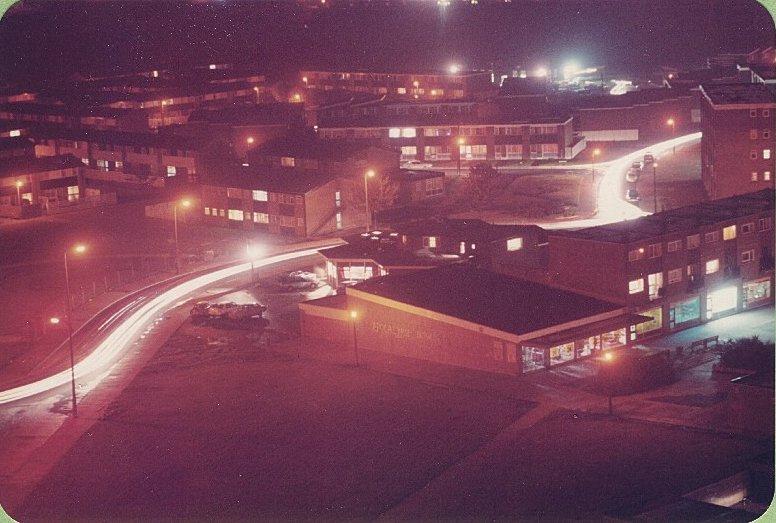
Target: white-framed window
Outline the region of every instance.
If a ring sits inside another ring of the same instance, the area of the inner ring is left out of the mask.
[[[668,271],[668,283],[671,284],[680,282],[682,279],[682,268],[678,268],[676,269],[672,269]]]
[[[705,233],[704,238],[704,242],[707,243],[711,243],[715,242],[719,240],[719,231],[713,231],[711,232]]]
[[[210,207],[204,207],[204,214],[208,216],[211,214]]]
[[[397,90],[397,94],[406,94],[406,88],[404,87],[398,87]]]
[[[766,160],[771,158],[771,150],[769,149],[763,149],[763,154],[762,152],[763,159],[767,159]]]
[[[687,249],[692,249],[697,248],[699,247],[701,242],[700,239],[700,234],[695,234],[693,235],[688,235],[686,241],[687,245]]]
[[[648,246],[648,250],[649,258],[653,258],[660,257],[662,254],[662,244],[651,244]]]
[[[757,117],[757,110],[755,109],[750,109],[750,117],[754,118]]]
[[[295,165],[295,158],[293,157],[281,157],[281,166],[286,167],[294,167]]]
[[[763,139],[769,139],[770,137],[770,130],[768,129],[763,129],[762,131],[762,135]]]
[[[770,116],[770,112],[769,109],[763,109],[762,112],[762,116],[764,117],[768,117]]]
[[[11,130],[9,133],[9,137],[17,137],[21,136],[21,130],[20,130],[16,129],[18,130]]]
[[[758,231],[766,231],[771,229],[771,225],[772,223],[771,218],[760,218],[758,221]]]
[[[176,176],[177,172],[176,168],[177,167],[168,165],[166,168],[166,172],[168,177],[172,177]]]
[[[649,297],[653,299],[659,296],[659,291],[663,286],[663,275],[662,271],[657,273],[653,273],[648,275],[648,285]]]
[[[269,223],[269,216],[267,213],[253,212],[253,221],[256,223]]]
[[[236,220],[243,221],[244,219],[244,212],[241,210],[229,209],[228,212],[228,219],[232,220]]]
[[[736,238],[736,226],[734,225],[729,225],[731,226],[724,227],[722,231],[723,239],[724,240],[731,240]]]
[[[409,160],[416,159],[417,155],[417,146],[401,146],[401,160]]]
[[[758,180],[758,172],[754,171],[752,171],[751,174],[751,181],[753,182],[757,182]]]
[[[459,243],[459,254],[463,254],[462,255],[466,253],[466,242],[463,242],[463,241]]]
[[[222,217],[226,217],[226,214],[225,209],[219,209],[219,216]]]
[[[88,166],[89,164],[89,159],[87,158],[81,158],[81,162],[85,165]]]
[[[389,134],[389,138],[400,138],[401,136],[401,129],[399,128],[390,128],[388,134]]]
[[[718,259],[714,259],[706,261],[705,268],[705,274],[712,274],[718,272],[720,264]]]
[[[68,201],[73,201],[78,200],[80,193],[79,187],[77,185],[73,186],[67,186]]]
[[[507,251],[516,251],[522,249],[523,245],[523,240],[520,236],[516,238],[512,238],[507,240]]]
[[[343,228],[342,214],[341,212],[337,212],[335,216],[336,224],[336,229],[339,230]]]
[[[335,191],[335,207],[339,208],[339,206],[340,208],[342,203],[341,198],[341,191]]]
[[[116,161],[115,164],[115,166],[117,169],[121,169],[123,166],[123,162],[121,161]]]
[[[667,251],[670,252],[676,252],[680,250],[681,248],[681,244],[682,244],[681,240],[675,240],[667,242]]]
[[[416,136],[416,129],[414,128],[403,128],[401,131],[401,137],[408,138],[415,138]]]
[[[430,249],[432,248],[436,248],[437,244],[437,238],[434,236],[424,236],[423,239],[423,246]]]
[[[98,169],[105,172],[109,171],[108,161],[106,160],[97,160],[96,163]]]
[[[629,281],[629,294],[636,294],[640,293],[644,291],[644,278],[639,278],[641,279],[633,280]]]
[[[741,253],[740,260],[741,258],[741,263],[746,263],[751,262],[754,258],[754,250],[745,250],[747,251],[742,251]]]
[[[634,249],[629,251],[628,256],[629,261],[636,261],[642,259],[644,256],[645,250],[642,246],[642,248]]]
[[[764,171],[763,176],[763,180],[766,181],[770,181],[771,179],[771,172],[769,171]]]
[[[253,190],[252,193],[252,199],[255,201],[264,201],[264,202],[268,201],[268,195],[267,191],[261,190]]]
[[[751,150],[750,153],[750,159],[755,160],[756,160],[758,156],[756,150]]]
[[[741,226],[741,233],[744,234],[748,234],[753,232],[754,228],[754,224],[751,222],[747,223],[746,223]]]

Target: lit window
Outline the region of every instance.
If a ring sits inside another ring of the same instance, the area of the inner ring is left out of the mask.
[[[233,220],[237,220],[241,221],[244,220],[244,214],[242,210],[229,209],[228,212],[228,219]]]
[[[211,214],[210,209],[210,207],[204,207],[204,214],[209,216]]]
[[[73,201],[78,200],[79,196],[79,188],[76,184],[76,186],[69,186],[67,187],[68,197],[68,201]]]
[[[123,166],[123,162],[121,161],[116,161],[115,164],[115,166],[117,169],[121,169]]]
[[[87,158],[81,158],[81,161],[83,164],[88,166],[89,164],[89,159]]]
[[[771,172],[769,171],[765,171],[763,174],[763,179],[764,181],[768,181],[771,180]]]
[[[219,215],[222,217],[225,217],[226,216],[225,211],[224,209],[220,209],[219,211]]]
[[[705,265],[705,272],[708,276],[708,274],[712,274],[718,272],[719,268],[719,259],[715,259],[711,260],[708,260]]]
[[[423,237],[423,243],[424,247],[431,248],[436,248],[437,242],[437,238],[434,236],[429,236],[427,237]]]
[[[723,240],[731,240],[736,238],[736,228],[735,224],[727,227],[723,228]]]
[[[401,137],[401,129],[397,128],[390,128],[389,131],[389,138],[397,138]]]
[[[97,160],[96,165],[97,163],[97,168],[102,171],[108,171],[109,169],[108,165],[108,161],[104,160]]]
[[[402,87],[398,87],[400,88],[397,88],[397,94],[406,94],[406,88]]]
[[[754,172],[751,172],[751,181],[754,182],[758,181],[758,174],[756,171],[752,171]]]
[[[167,170],[166,168],[168,178],[169,177],[172,177],[176,175],[176,167],[174,166],[167,166]]]
[[[466,252],[466,243],[464,242],[460,242],[459,247],[459,253],[461,254],[465,254]]]
[[[9,133],[9,137],[17,137],[21,136],[21,130],[11,130]]]
[[[752,250],[746,250],[748,251],[743,251],[741,254],[741,263],[746,263],[751,262],[754,258],[754,251]]]
[[[472,250],[475,250],[476,248],[476,244],[472,243],[470,246],[471,251]]]
[[[633,280],[629,282],[629,294],[636,294],[644,291],[644,281],[642,277],[641,279]]]
[[[678,269],[673,269],[668,271],[668,283],[671,284],[679,282],[682,280],[682,269],[680,268],[676,268]]]
[[[340,191],[336,191],[335,194],[335,206],[337,207],[341,207],[341,193]]]
[[[291,157],[282,157],[281,160],[281,166],[286,167],[294,167],[295,165],[295,158]]]
[[[771,150],[769,149],[764,149],[763,152],[763,159],[770,159],[771,157]]]
[[[516,238],[514,238],[507,240],[507,251],[516,251],[522,249],[523,243],[523,239],[520,237]]]
[[[676,241],[671,241],[667,243],[667,251],[670,252],[676,252],[680,250],[681,248],[681,240],[674,240]]]
[[[253,190],[252,193],[252,197],[254,201],[268,201],[268,195],[267,191],[259,190]]]
[[[401,136],[407,138],[412,138],[416,137],[416,129],[414,128],[405,128],[401,130]]]
[[[657,298],[660,294],[660,290],[663,286],[663,272],[648,274],[649,295],[651,299]]]
[[[754,231],[754,224],[752,223],[746,223],[741,226],[741,233],[744,234],[748,234]]]
[[[336,221],[336,229],[338,230],[342,229],[343,225],[342,220],[342,214],[341,212],[337,212],[335,217]]]
[[[269,215],[266,213],[253,212],[253,221],[256,223],[269,223]]]

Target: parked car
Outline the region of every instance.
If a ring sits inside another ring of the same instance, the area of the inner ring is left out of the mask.
[[[637,170],[641,170],[643,166],[643,163],[640,161],[634,161],[631,166],[631,169]]]
[[[626,174],[626,180],[629,182],[633,183],[637,181],[638,181],[641,172],[642,171],[631,168]]]
[[[423,162],[419,160],[409,160],[402,163],[401,166],[402,169],[430,169],[434,167],[431,163]]]
[[[626,200],[633,202],[639,201],[640,199],[638,192],[635,188],[631,188],[626,191],[626,195],[625,196]]]
[[[257,303],[237,304],[232,302],[224,303],[197,302],[190,312],[190,317],[197,322],[203,322],[207,320],[221,320],[242,321],[256,319],[261,319],[266,307]]]
[[[654,155],[650,153],[646,153],[644,156],[644,160],[643,161],[644,165],[650,165],[654,163],[655,159]]]

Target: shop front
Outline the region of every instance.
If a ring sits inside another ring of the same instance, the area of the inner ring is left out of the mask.
[[[771,288],[772,284],[770,276],[756,280],[744,282],[742,287],[743,299],[742,305],[744,309],[757,307],[761,305],[769,303],[771,300]]]
[[[700,322],[701,316],[700,297],[696,296],[682,301],[670,303],[669,310],[669,329],[684,328],[688,326],[692,323]]]
[[[739,286],[734,284],[707,291],[706,308],[706,319],[710,320],[714,319],[737,312],[739,299]]]

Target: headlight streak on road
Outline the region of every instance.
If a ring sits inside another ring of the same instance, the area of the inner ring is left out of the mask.
[[[615,160],[598,164],[600,169],[603,174],[600,180],[598,190],[598,212],[594,218],[578,220],[572,220],[549,224],[540,224],[546,229],[576,228],[589,227],[638,218],[651,214],[642,210],[637,206],[625,200],[625,189],[624,180],[626,172],[633,162],[643,160],[643,156],[647,153],[653,154],[656,159],[674,148],[701,140],[701,133],[697,132],[672,139],[635,151]],[[646,177],[652,176],[651,168],[647,166],[641,176]]]
[[[167,290],[141,307],[113,330],[97,347],[92,353],[74,366],[76,379],[98,372],[99,376],[88,385],[92,389],[97,383],[110,373],[111,368],[116,364],[120,355],[131,346],[136,337],[148,327],[148,323],[152,322],[172,305],[184,301],[184,297],[218,281],[251,270],[251,262],[246,262],[197,277]],[[38,381],[0,392],[0,404],[21,400],[46,392],[66,384],[70,381],[70,369],[66,370]],[[316,254],[321,247],[271,256],[254,262],[254,267],[258,268]]]

